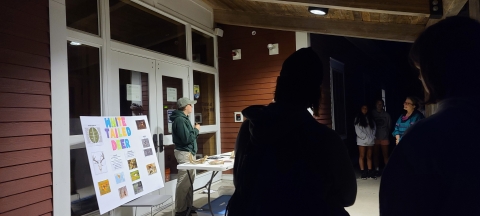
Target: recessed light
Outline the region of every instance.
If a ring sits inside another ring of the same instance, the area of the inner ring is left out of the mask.
[[[83,45],[81,43],[72,41],[71,43],[70,41],[70,45],[72,45],[76,46]]]
[[[328,8],[313,7],[309,7],[308,9],[310,13],[317,15],[321,15],[323,16],[327,14],[328,12]]]

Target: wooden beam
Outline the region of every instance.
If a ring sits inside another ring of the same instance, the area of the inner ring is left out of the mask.
[[[480,0],[469,0],[469,12],[470,18],[474,19],[478,21],[480,21]]]
[[[442,19],[445,19],[447,17],[454,16],[458,14],[464,6],[468,0],[443,0],[443,15]],[[426,27],[428,27],[440,21],[441,19],[429,19],[428,23],[427,23]]]
[[[238,11],[214,10],[214,21],[218,23],[233,25],[271,29],[290,31],[301,31],[314,33],[353,37],[385,40],[407,42],[411,42],[415,40],[419,33],[425,29],[423,25],[402,24],[378,22],[368,22],[345,20],[335,20],[323,18],[300,17],[290,16],[282,16],[242,12]]]
[[[358,11],[379,13],[394,14],[398,15],[421,16],[429,16],[430,13],[428,0],[370,0],[366,1],[352,0],[248,0],[250,1],[254,1],[274,3],[295,5],[310,6],[322,7],[336,9]]]

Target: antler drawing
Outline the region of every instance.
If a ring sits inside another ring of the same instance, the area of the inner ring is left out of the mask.
[[[102,166],[103,168],[102,161],[104,160],[104,156],[103,151],[100,158],[100,161],[96,161],[98,160],[96,159],[94,154],[93,159],[93,160],[98,166],[101,173],[102,171]]]

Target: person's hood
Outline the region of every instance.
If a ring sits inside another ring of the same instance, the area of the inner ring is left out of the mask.
[[[283,135],[293,135],[290,137],[297,137],[292,140],[298,139],[305,130],[304,129],[307,121],[315,121],[311,114],[304,108],[294,108],[277,103],[272,103],[267,106],[259,105],[250,106],[243,110],[242,113],[250,122],[250,133],[253,138],[258,140],[269,141],[277,139],[275,138],[286,137]]]
[[[181,117],[185,118],[189,119],[188,118],[183,111],[179,110],[175,110],[175,112],[174,110],[170,117],[170,120],[173,121],[177,118]]]
[[[317,53],[311,48],[302,48],[291,55],[283,62],[281,71],[277,79],[277,85],[275,97],[277,101],[283,100],[284,101],[307,101],[311,95],[305,93],[318,92],[318,97],[320,97],[320,85],[323,79],[323,65]],[[305,106],[304,104],[294,103],[284,104],[286,105]]]

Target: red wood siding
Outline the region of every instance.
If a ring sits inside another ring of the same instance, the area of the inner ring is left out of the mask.
[[[51,136],[50,60],[48,0],[19,0],[0,5],[0,66],[0,174],[0,215],[52,215],[52,169]]]
[[[239,112],[248,106],[258,104],[267,104],[271,102],[276,84],[276,78],[279,74],[284,60],[296,50],[295,44],[295,33],[291,32],[260,29],[242,27],[225,25],[223,29],[225,33],[223,37],[219,38],[219,72],[220,94],[221,144],[222,152],[231,151],[234,149],[235,142],[241,123],[234,123],[234,112]],[[321,123],[331,126],[330,84],[328,62],[323,62],[325,66],[322,99],[320,114],[316,119]],[[267,47],[269,43],[279,43],[279,55],[269,55]],[[231,53],[233,49],[241,49],[242,60],[232,60],[232,55]],[[256,31],[256,35],[252,35],[252,31]]]
[[[223,29],[225,33],[223,37],[219,37],[219,69],[220,103],[221,141],[221,152],[233,151],[235,142],[241,123],[234,123],[234,112],[239,112],[250,105],[265,104],[269,104],[273,99],[273,95],[276,82],[276,78],[279,74],[283,61],[291,54],[295,51],[295,32],[269,30],[225,25]],[[279,43],[279,55],[269,55],[267,47],[271,43]],[[232,60],[232,49],[241,49],[242,60]],[[256,31],[256,35],[252,35],[252,31]]]

